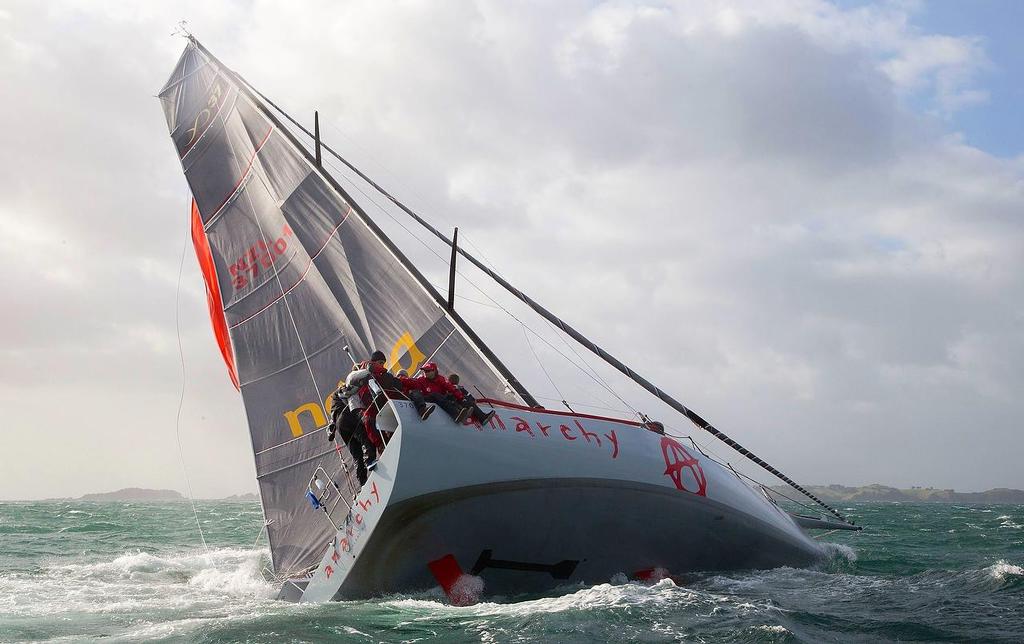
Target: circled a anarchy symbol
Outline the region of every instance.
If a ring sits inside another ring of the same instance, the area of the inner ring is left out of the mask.
[[[667,436],[663,436],[661,440],[662,451],[665,459],[666,468],[664,474],[670,477],[677,489],[706,497],[707,482],[702,469],[697,459],[692,455],[677,441]]]

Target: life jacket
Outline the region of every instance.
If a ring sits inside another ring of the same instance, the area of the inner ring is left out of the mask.
[[[452,395],[458,400],[462,400],[463,394],[442,375],[437,374],[434,378],[430,379],[424,376],[408,380],[409,387],[417,390],[426,395]]]
[[[351,372],[346,379],[346,385],[345,389],[349,392],[347,398],[347,405],[350,410],[355,411],[362,409],[368,406],[368,382],[370,374],[369,370],[365,368],[361,368]]]

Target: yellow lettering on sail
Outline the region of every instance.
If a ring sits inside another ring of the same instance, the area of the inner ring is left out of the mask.
[[[318,429],[327,425],[333,402],[332,397],[332,390],[321,404],[317,402],[311,402],[300,405],[293,410],[284,412],[283,415],[294,437],[302,436],[305,432],[302,422],[303,415],[310,417],[306,422],[308,429]],[[428,357],[417,347],[414,339],[409,332],[404,332],[393,346],[388,368],[394,372],[404,368],[409,374],[413,374]],[[407,353],[411,361],[408,366],[400,364],[399,359]],[[338,388],[344,385],[345,379],[338,380]],[[310,421],[313,425],[309,426]]]
[[[393,347],[391,352],[389,364],[389,369],[395,373],[404,368],[410,376],[414,374],[417,368],[426,360],[426,356],[422,353],[416,345],[414,340],[409,332],[405,332],[398,340]],[[399,363],[399,358],[407,351],[411,360],[408,366],[403,365]]]
[[[315,429],[325,425],[327,421],[322,407],[317,403],[310,402],[300,406],[291,411],[284,412],[284,416],[288,423],[294,437],[300,436],[304,433],[299,418],[302,413],[308,413],[312,418],[315,424]]]

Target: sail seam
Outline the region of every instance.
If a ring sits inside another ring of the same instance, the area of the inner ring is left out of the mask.
[[[394,244],[364,212],[357,210],[359,218],[426,293],[432,297],[439,308],[463,333],[494,372],[524,400],[532,404],[537,402],[522,384],[488,347],[457,312],[447,310],[440,295],[419,271],[414,268],[409,261]],[[308,165],[318,171],[324,179],[345,201],[349,199],[348,195],[326,171],[323,167],[315,164],[309,152],[298,143],[290,131],[279,123],[270,113],[270,108],[258,103],[256,96],[280,112],[292,123],[308,135],[313,136],[310,132],[235,72],[228,70],[234,76],[243,92],[252,103],[267,114],[302,153]],[[330,152],[378,190],[382,189],[324,144],[323,148]],[[387,195],[397,205],[402,206],[396,199]]]
[[[282,294],[266,305],[261,309],[244,319],[229,326],[229,329],[233,329],[251,320],[264,312],[297,287],[305,279],[313,265],[315,260],[323,251],[327,246],[338,230],[344,224],[352,210],[350,205],[349,209],[345,216],[332,231],[324,245],[310,258],[306,268],[303,273],[296,282],[291,285],[287,290],[282,289]]]
[[[282,294],[275,301],[283,298],[295,336],[307,367],[311,380],[312,387],[318,401],[320,400],[320,391],[309,360],[301,335],[299,331],[282,283],[278,272],[275,277]],[[256,211],[251,195],[246,191],[242,191],[247,201],[249,212],[259,231],[263,243],[267,243],[267,237]],[[256,149],[244,174],[247,176],[258,153]],[[270,133],[274,130],[272,122],[268,133],[264,139],[264,143],[269,139]],[[271,532],[268,528],[268,542],[271,542]],[[226,122],[226,116],[221,116],[222,120]],[[232,157],[237,165],[237,157]],[[258,474],[257,481],[261,478]],[[264,146],[260,144],[260,149]]]
[[[343,174],[338,174],[377,208],[381,212],[388,217],[422,245],[442,261],[446,261],[417,235],[389,212],[354,181]],[[523,399],[522,395],[513,387],[508,378],[497,369],[492,362],[473,341],[469,342],[478,356],[488,365],[506,390],[511,390],[516,393]],[[454,318],[454,312],[450,311],[435,299],[435,303],[442,312],[442,316],[452,321],[453,327],[460,328],[459,324]],[[463,275],[462,271],[457,271],[458,275],[462,277],[480,291],[476,285]],[[327,165],[337,171],[341,169],[328,160]],[[433,284],[427,283],[430,287],[436,289]]]
[[[333,447],[320,453],[306,458],[302,460],[274,470],[257,475],[257,481],[267,477],[295,467],[316,459],[325,456],[334,452]]]
[[[265,310],[275,302],[283,299],[298,344],[309,373],[313,390],[316,396],[316,400],[320,405],[320,391],[307,354],[301,334],[296,323],[294,315],[287,297],[287,293],[294,289],[305,277],[310,267],[307,267],[306,271],[297,283],[285,291],[278,272],[275,277],[282,294],[262,310]],[[267,237],[257,215],[249,193],[245,192],[245,194],[253,219],[256,223],[264,243],[267,243]],[[309,266],[311,266],[315,257],[310,259]],[[343,218],[341,223],[345,223]],[[228,327],[230,329],[235,327]],[[333,231],[331,236],[333,237]]]
[[[256,158],[267,142],[275,129],[272,125],[260,143],[254,150],[242,175],[238,180],[230,193],[225,198],[210,217],[208,221],[204,226],[204,231],[208,231],[220,218],[221,214],[227,206],[237,198],[242,192],[247,181],[251,176],[252,169]]]
[[[169,91],[175,88],[186,80],[200,71],[209,65],[209,61],[203,61],[201,65],[187,74],[185,74],[179,79],[169,83],[160,91],[161,94],[167,91]]]
[[[247,386],[259,382],[288,370],[300,364],[303,360],[296,360],[296,361],[270,373],[265,374],[253,379],[240,384],[240,386]],[[309,357],[314,357],[338,345],[338,342],[332,341],[332,342],[310,353]],[[340,335],[339,339],[344,340],[344,335]]]
[[[202,141],[213,126],[220,118],[221,114],[224,113],[227,106],[227,101],[224,101],[218,110],[202,133],[192,141],[188,148],[181,153],[180,158],[184,168],[185,163],[185,159],[192,151],[196,149],[200,142]],[[237,91],[230,108],[227,111],[234,108],[238,100],[238,94]]]
[[[299,436],[255,452],[255,455],[258,456],[291,444],[313,435],[326,429],[330,424],[322,426],[308,432],[303,432],[303,434]]]

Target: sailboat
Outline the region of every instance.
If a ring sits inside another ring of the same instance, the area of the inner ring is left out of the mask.
[[[312,603],[442,587],[455,604],[481,596],[543,591],[563,584],[598,583],[622,574],[641,580],[690,572],[808,565],[823,555],[822,545],[805,530],[860,528],[523,293],[391,195],[320,140],[318,123],[311,133],[189,35],[186,47],[158,98],[192,195],[191,228],[218,347],[244,403],[275,579],[281,583],[281,599]],[[323,166],[324,151],[334,156],[452,250],[452,280],[456,258],[468,261],[558,329],[693,422],[819,505],[817,513],[793,514],[780,506],[770,491],[709,455],[691,438],[667,435],[646,418],[623,419],[544,408],[464,319],[397,246]],[[353,364],[378,349],[384,350],[389,370],[413,373],[428,360],[439,363],[485,394],[477,403],[497,413],[485,424],[437,413],[424,420],[400,392],[381,392],[376,428],[388,441],[366,483],[360,484],[349,451],[328,440],[331,397]],[[310,135],[309,148],[297,136]]]

